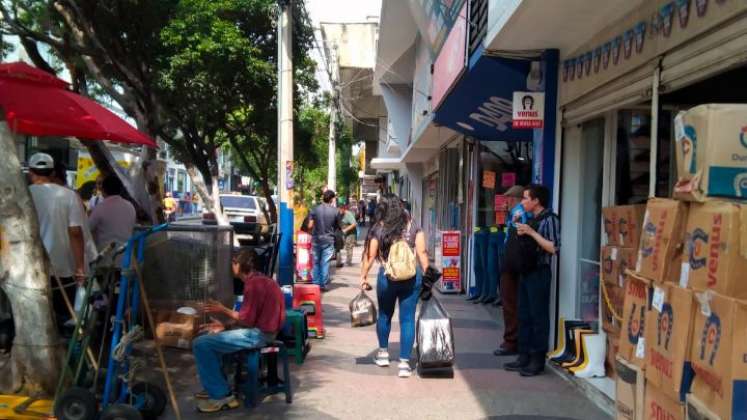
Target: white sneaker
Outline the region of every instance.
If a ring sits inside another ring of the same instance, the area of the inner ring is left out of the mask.
[[[377,354],[374,358],[374,363],[378,366],[382,367],[386,367],[390,365],[389,355],[387,351],[378,350]]]
[[[407,378],[411,376],[412,374],[412,370],[410,366],[408,361],[400,361],[398,367],[399,371],[398,376],[401,378]]]

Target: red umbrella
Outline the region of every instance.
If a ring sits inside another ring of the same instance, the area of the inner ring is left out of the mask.
[[[21,62],[0,64],[0,106],[5,112],[6,119],[11,131],[28,135],[71,137],[93,140],[109,140],[121,143],[138,144],[153,147],[158,147],[153,139],[141,132],[113,113],[95,102],[68,90],[66,82],[38,69]]]

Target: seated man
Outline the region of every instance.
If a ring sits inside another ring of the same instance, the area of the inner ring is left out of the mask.
[[[198,374],[204,390],[194,396],[200,400],[197,410],[205,413],[240,407],[240,403],[231,392],[226,379],[222,373],[221,365],[222,355],[248,349],[261,348],[272,342],[285,323],[284,297],[277,283],[272,279],[258,272],[255,267],[257,256],[253,250],[243,250],[232,261],[234,274],[244,281],[243,302],[240,311],[234,311],[215,301],[203,305],[204,313],[221,314],[228,318],[230,322],[224,323],[211,317],[211,322],[201,326],[200,331],[208,333],[193,340],[193,348]]]

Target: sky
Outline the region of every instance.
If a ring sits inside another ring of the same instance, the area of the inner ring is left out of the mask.
[[[368,17],[375,17],[377,22],[380,14],[382,0],[306,0],[306,6],[314,28],[318,30],[320,22],[366,22]],[[330,85],[326,71],[324,69],[324,62],[319,51],[315,51],[313,56],[319,65],[317,71],[317,79],[322,90],[329,90]],[[317,43],[321,48],[322,44],[321,36],[317,30]]]

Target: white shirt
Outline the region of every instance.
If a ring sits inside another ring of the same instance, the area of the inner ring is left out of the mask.
[[[103,201],[103,197],[99,194],[94,194],[96,195],[92,196],[88,203],[88,208],[89,212],[91,211],[99,204]]]
[[[81,201],[75,192],[67,188],[54,184],[48,183],[46,184],[31,185],[29,189],[38,217],[41,238],[50,261],[53,275],[60,277],[72,277],[75,272],[75,260],[71,247],[68,227],[80,227],[85,230],[85,215]]]
[[[118,195],[105,197],[100,203],[98,203],[92,212],[89,222],[91,230],[96,244],[100,250],[107,246],[113,242],[120,244],[125,243],[132,235],[136,219],[136,212],[134,207],[130,202]]]

